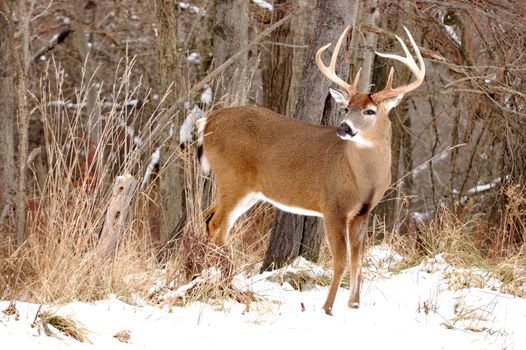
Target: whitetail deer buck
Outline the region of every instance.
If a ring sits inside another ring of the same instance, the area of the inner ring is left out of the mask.
[[[405,29],[418,59],[418,66],[401,38],[397,37],[405,53],[405,57],[389,54],[375,53],[380,56],[403,62],[415,76],[416,80],[406,86],[392,88],[393,68],[391,68],[386,86],[382,91],[370,94],[357,91],[360,70],[350,85],[336,75],[335,66],[339,50],[349,28],[348,26],[339,38],[328,67],[322,62],[321,55],[331,44],[326,45],[317,51],[316,62],[321,72],[345,91],[330,90],[331,95],[344,112],[338,127],[315,125],[289,118],[260,107],[250,106],[225,108],[212,113],[199,123],[199,144],[203,146],[200,158],[204,171],[213,170],[217,187],[217,202],[205,215],[209,236],[216,244],[223,245],[228,233],[236,220],[259,200],[266,201],[283,210],[293,213],[323,217],[328,242],[333,259],[334,273],[327,298],[323,307],[326,313],[331,314],[332,306],[350,254],[351,278],[352,288],[348,305],[352,308],[359,307],[362,259],[366,234],[366,225],[369,212],[377,205],[391,181],[391,128],[388,112],[399,103],[404,94],[421,86],[425,75],[425,67],[421,54],[410,33]]]

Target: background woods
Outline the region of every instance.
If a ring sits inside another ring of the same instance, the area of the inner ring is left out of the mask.
[[[409,29],[423,52],[428,73],[422,87],[408,95],[390,115],[393,126],[393,184],[372,217],[371,234],[376,240],[388,235],[400,236],[416,251],[433,250],[438,231],[461,231],[482,257],[499,258],[524,251],[526,212],[526,2],[519,0],[500,1],[370,0],[352,1],[262,0],[198,0],[187,2],[157,0],[153,2],[94,0],[82,1],[4,0],[0,5],[0,270],[0,298],[21,291],[21,286],[31,284],[38,298],[53,300],[67,287],[75,297],[93,297],[117,286],[127,273],[142,271],[167,256],[187,259],[189,239],[199,241],[204,234],[201,214],[213,199],[214,187],[196,166],[191,124],[210,110],[231,105],[256,104],[308,122],[330,124],[338,112],[327,91],[332,84],[320,74],[314,62],[314,53],[319,47],[336,40],[346,24],[354,25],[340,54],[338,75],[351,78],[360,66],[364,66],[360,90],[376,91],[384,87],[390,63],[372,53],[399,50],[394,35],[403,33],[403,25]],[[282,265],[300,254],[315,261],[325,254],[322,226],[316,220],[278,212],[264,204],[250,211],[250,219],[236,224],[234,250],[258,252],[251,257],[264,261],[263,268]],[[97,265],[98,271],[113,271],[95,276],[93,257],[101,232],[117,232],[118,248],[113,254],[113,264],[123,267],[119,276],[106,264]],[[113,186],[118,176],[130,174],[138,183],[122,197]],[[412,79],[405,67],[395,66],[395,86]],[[69,272],[63,261],[71,262],[70,280],[64,281],[57,273]],[[126,206],[113,211],[111,202]],[[121,229],[107,229],[117,222]]]

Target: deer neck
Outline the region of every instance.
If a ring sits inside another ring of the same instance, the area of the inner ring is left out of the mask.
[[[377,123],[372,130],[366,133],[362,133],[362,139],[346,141],[345,156],[350,170],[353,174],[355,179],[360,179],[365,182],[361,187],[367,192],[373,189],[384,192],[391,180],[391,130],[390,121]]]

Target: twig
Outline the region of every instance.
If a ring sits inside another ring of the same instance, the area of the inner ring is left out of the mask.
[[[394,33],[385,30],[373,25],[367,24],[361,24],[360,29],[368,32],[375,33],[379,35],[383,35],[394,40],[397,35]],[[433,59],[439,61],[446,61],[446,58],[436,52],[426,48],[418,47],[423,57]],[[410,43],[405,43],[408,45]]]
[[[42,56],[51,51],[58,45],[62,43],[73,31],[73,30],[68,28],[68,29],[63,30],[60,32],[55,34],[50,40],[47,45],[39,49],[32,59],[32,60],[35,64]]]
[[[410,171],[405,174],[396,181],[390,185],[391,190],[390,192],[385,194],[384,197],[387,197],[389,193],[391,193],[402,180],[416,171],[421,167],[426,164],[431,162],[436,159],[440,157],[447,152],[449,152],[459,147],[467,145],[464,143],[460,144],[458,144],[450,147],[437,154],[428,160],[425,161]]]

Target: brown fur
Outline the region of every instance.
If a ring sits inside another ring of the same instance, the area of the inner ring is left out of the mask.
[[[389,54],[376,53],[383,57],[400,61],[409,68],[416,78],[414,82],[396,89],[392,87],[393,73],[391,69],[385,89],[372,95],[355,91],[360,75],[358,71],[351,86],[337,76],[334,69],[339,49],[350,27],[349,25],[341,35],[335,47],[329,67],[322,63],[321,54],[329,45],[320,48],[316,55],[316,63],[324,75],[345,90],[347,94],[331,89],[331,94],[337,103],[348,110],[338,129],[334,127],[314,125],[287,118],[264,108],[256,107],[236,107],[219,110],[208,117],[204,130],[204,153],[216,178],[218,196],[216,205],[206,214],[210,237],[218,244],[224,244],[232,218],[254,203],[247,199],[251,193],[261,193],[270,200],[289,207],[301,208],[319,213],[323,216],[327,238],[333,259],[334,274],[323,309],[330,315],[336,294],[349,259],[350,263],[352,288],[348,306],[354,308],[359,306],[362,258],[364,249],[368,215],[382,197],[390,182],[391,150],[391,128],[388,116],[389,109],[396,105],[404,94],[420,86],[425,76],[425,65],[418,48],[410,33],[406,30],[409,39],[418,58],[418,65],[410,55],[403,41],[397,37],[405,52],[405,57]],[[244,203],[242,209],[235,207],[240,203]],[[368,142],[371,147],[360,147]],[[360,143],[364,138],[367,142]]]
[[[390,123],[386,111],[379,113],[376,123],[363,136],[375,144],[370,148],[360,148],[352,142],[343,140],[337,136],[335,127],[315,125],[288,118],[261,107],[247,106],[221,109],[209,115],[204,132],[204,153],[210,164],[217,186],[217,203],[206,214],[210,238],[219,245],[225,244],[228,216],[239,201],[249,193],[258,192],[273,200],[286,205],[318,212],[323,215],[329,244],[334,261],[334,276],[324,310],[330,313],[341,278],[346,267],[348,258],[346,240],[351,239],[351,276],[355,284],[348,306],[355,307],[359,301],[359,279],[365,232],[357,232],[360,225],[367,222],[368,213],[374,208],[383,195],[390,182]],[[359,110],[372,103],[368,95],[361,94],[351,101],[349,107]]]

